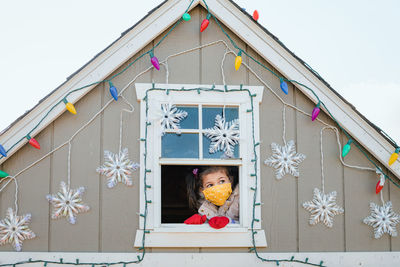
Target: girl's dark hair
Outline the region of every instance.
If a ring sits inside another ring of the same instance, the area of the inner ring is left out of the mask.
[[[193,174],[193,169],[190,169],[189,173],[186,177],[187,190],[188,202],[190,208],[197,211],[200,205],[199,200],[204,197],[200,194],[200,190],[202,186],[202,181],[204,176],[218,171],[223,171],[229,178],[232,184],[233,178],[230,173],[228,167],[222,166],[206,166],[198,168],[197,175]]]

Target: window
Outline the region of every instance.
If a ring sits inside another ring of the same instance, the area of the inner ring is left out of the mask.
[[[144,179],[146,175],[146,184],[151,186],[146,192],[147,198],[152,201],[148,205],[146,221],[146,229],[151,231],[146,236],[145,247],[251,247],[251,238],[250,226],[252,215],[253,191],[249,189],[254,186],[255,181],[251,174],[254,173],[254,149],[259,156],[259,146],[254,147],[254,142],[259,140],[259,104],[262,98],[263,86],[249,86],[245,88],[241,86],[223,86],[160,84],[135,84],[137,97],[141,104],[141,120],[140,124],[141,140],[141,182],[140,206],[143,210],[145,205]],[[235,173],[236,181],[240,186],[240,221],[236,224],[229,224],[223,229],[215,230],[207,224],[199,225],[186,225],[182,223],[184,219],[194,214],[187,204],[184,175],[197,166],[227,166]],[[232,155],[228,157],[221,151],[214,153],[209,153],[210,140],[204,133],[206,129],[213,128],[215,124],[215,119],[218,114],[223,116],[227,122],[238,119],[239,123],[239,142],[234,148]],[[180,120],[180,129],[173,129],[162,132],[160,111],[163,104],[174,104],[178,109],[187,113],[187,118]],[[260,228],[260,222],[255,222],[254,229],[260,229],[256,244],[260,246],[266,246],[265,235]],[[140,246],[144,227],[144,218],[140,217],[140,229],[136,235],[135,246]],[[256,217],[261,218],[260,206],[256,206]],[[260,201],[260,193],[258,189],[256,198]],[[260,178],[258,167],[257,172]]]

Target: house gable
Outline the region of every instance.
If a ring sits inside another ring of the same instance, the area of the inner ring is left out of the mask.
[[[318,251],[375,250],[396,248],[396,241],[386,237],[372,243],[369,226],[360,227],[360,219],[368,209],[368,204],[375,196],[373,189],[376,182],[376,173],[344,168],[337,158],[338,150],[334,136],[325,136],[325,168],[329,190],[338,190],[338,204],[343,206],[350,215],[335,218],[335,228],[328,230],[320,226],[311,227],[308,223],[309,214],[301,206],[301,202],[311,199],[313,187],[320,186],[319,153],[318,145],[320,124],[312,123],[309,117],[287,109],[287,140],[296,139],[298,150],[307,155],[307,159],[301,166],[301,177],[297,179],[290,177],[277,181],[274,177],[274,170],[264,165],[260,165],[262,176],[262,223],[268,238],[268,247],[265,251]],[[132,188],[119,187],[114,190],[105,189],[103,177],[96,175],[95,168],[99,166],[105,149],[117,149],[120,111],[127,106],[120,100],[109,106],[87,129],[77,136],[72,145],[72,168],[74,185],[88,185],[87,200],[93,210],[79,217],[79,224],[72,226],[63,221],[48,220],[47,210],[40,211],[43,218],[37,218],[36,223],[44,218],[46,222],[37,233],[45,241],[48,233],[49,242],[38,241],[26,242],[27,250],[77,251],[132,251],[132,231],[138,230],[138,215],[140,208],[138,202],[139,188],[138,179]],[[224,55],[224,47],[221,43],[207,46],[210,42],[222,40],[229,44],[213,20],[205,33],[199,37],[199,24],[206,14],[204,8],[197,8],[190,23],[179,25],[175,35],[170,35],[156,51],[160,60],[182,50],[193,49],[193,52],[173,58],[169,61],[169,82],[174,83],[189,83],[210,84],[222,81],[221,60]],[[69,138],[101,109],[107,101],[112,100],[108,92],[108,84],[104,83],[86,94],[77,104],[78,115],[63,114],[40,133],[44,152],[56,147]],[[65,180],[67,152],[66,147],[20,177],[23,191],[21,210],[39,214],[34,206],[44,201],[44,194],[58,190],[60,180]],[[262,85],[255,75],[259,75],[288,103],[310,111],[315,105],[299,90],[295,90],[290,83],[290,93],[287,97],[280,92],[278,79],[244,56],[244,63],[257,72],[253,73],[244,66],[236,73],[232,67],[233,55],[228,53],[225,64],[226,83],[231,84],[241,84]],[[261,110],[261,155],[262,161],[271,154],[270,143],[282,141],[282,104],[266,90]],[[132,115],[124,117],[124,144],[128,146],[131,158],[137,160],[139,156],[139,109],[133,91],[130,87],[125,96],[133,103],[136,111]],[[148,55],[135,63],[135,67],[113,80],[118,89],[122,89],[144,70],[151,68]],[[27,145],[3,165],[9,170],[19,170],[17,160],[24,158],[25,162],[19,164],[24,167],[42,156]],[[162,34],[154,37],[154,41],[120,63],[120,67],[100,79],[109,79],[122,70],[161,39],[170,28],[166,28]],[[246,44],[244,36],[235,36],[229,32],[233,39],[251,55],[268,65],[268,57],[254,51],[250,43]],[[150,70],[141,76],[139,82],[164,82],[166,78],[164,68],[160,71]],[[368,165],[359,151],[353,149],[348,161],[356,165]],[[2,198],[2,214],[13,193],[11,188]],[[334,124],[325,113],[319,117],[330,124]],[[186,41],[181,44],[176,43],[183,35]],[[41,242],[39,247],[29,247],[34,242]],[[36,192],[33,201],[27,192]],[[389,200],[389,189],[383,195]],[[70,245],[76,239],[80,240],[79,244]],[[342,143],[347,139],[340,135]],[[45,180],[50,186],[42,186]],[[397,196],[391,191],[390,198]],[[231,27],[223,25],[228,32]],[[108,229],[119,229],[116,233]],[[32,154],[24,154],[29,150]],[[37,223],[33,228],[38,229]]]

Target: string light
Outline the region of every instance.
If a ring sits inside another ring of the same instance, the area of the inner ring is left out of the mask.
[[[318,104],[314,108],[312,112],[311,120],[314,121],[318,116],[320,112],[320,107],[319,109],[320,105],[320,102],[318,102]]]
[[[40,145],[37,140],[31,137],[30,137],[29,133],[26,137],[29,141],[29,144],[35,148],[40,149]]]
[[[259,12],[256,10],[254,10],[253,15],[253,19],[256,21],[258,21],[259,17]]]
[[[64,98],[63,101],[65,104],[67,110],[71,113],[75,115],[76,114],[77,114],[76,110],[73,104],[69,102],[68,102],[66,98]]]
[[[160,69],[160,67],[159,63],[158,58],[154,56],[153,51],[150,51],[149,55],[150,53],[150,56],[152,65],[158,70]]]
[[[392,154],[389,160],[389,166],[391,166],[397,159],[399,157],[400,147],[396,148],[395,152]]]
[[[209,19],[211,18],[211,14],[207,14],[207,15],[206,19],[203,20],[201,24],[200,31],[201,32],[202,32],[208,27],[209,23]]]
[[[0,178],[4,178],[9,176],[9,174],[1,170],[0,171]]]
[[[0,143],[0,153],[3,157],[7,157],[7,155],[6,151],[2,145]]]
[[[342,157],[344,158],[349,152],[351,148],[351,143],[353,142],[350,138],[349,141],[344,146],[342,150]]]
[[[118,99],[118,93],[117,88],[113,85],[111,81],[109,81],[109,86],[110,86],[109,90],[111,95],[114,99],[116,102]]]
[[[284,78],[280,78],[280,87],[283,92],[287,95],[288,93],[288,87],[287,83],[282,79]]]
[[[192,18],[191,17],[189,13],[184,13],[182,17],[182,18],[184,21],[188,21]]]
[[[242,58],[241,55],[242,53],[240,49],[238,53],[238,54],[235,59],[235,68],[237,71],[240,67],[242,62]]]
[[[379,180],[376,185],[376,194],[378,194],[382,189],[384,187],[385,181],[386,180],[384,176],[381,176]]]

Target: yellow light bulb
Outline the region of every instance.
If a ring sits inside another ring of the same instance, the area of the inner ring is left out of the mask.
[[[399,156],[399,154],[395,152],[395,153],[392,154],[389,160],[389,166],[393,164],[397,159]]]
[[[66,106],[66,108],[70,113],[74,114],[77,114],[76,110],[73,104],[69,102],[65,101],[64,102]]]
[[[240,67],[242,62],[242,58],[239,54],[235,59],[235,68],[237,71]]]

